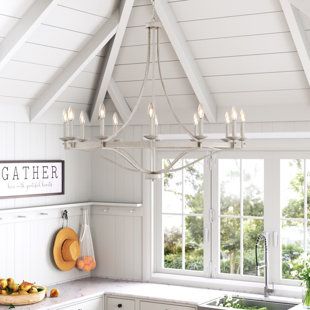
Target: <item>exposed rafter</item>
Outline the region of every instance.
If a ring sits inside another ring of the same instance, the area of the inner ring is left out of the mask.
[[[91,107],[90,116],[91,121],[94,121],[97,115],[97,112],[100,105],[104,100],[113,73],[114,67],[116,62],[126,29],[132,9],[135,0],[122,0],[120,7],[120,19],[118,29],[113,41],[110,47],[104,63],[102,69],[99,80],[93,103]]]
[[[23,16],[3,40],[0,45],[0,70],[11,60],[14,55],[27,40],[31,36],[33,32],[42,22],[53,7],[57,4],[58,0],[37,0],[26,12]]]
[[[306,33],[302,24],[301,18],[299,10],[303,10],[304,13],[310,15],[310,7],[308,1],[286,0],[280,0],[281,5],[284,13],[292,36],[300,59],[306,76],[310,86],[310,45]]]
[[[291,0],[291,4],[293,5],[301,11],[310,18],[310,2],[307,0]]]
[[[116,83],[112,77],[111,79],[108,88],[108,92],[113,102],[116,109],[124,122],[125,121],[130,117],[131,111],[124,97],[120,91]]]
[[[216,106],[213,98],[203,78],[199,68],[186,41],[185,37],[176,19],[174,14],[167,1],[168,0],[155,0],[155,6],[156,12],[161,22],[176,53],[192,87],[199,101],[202,105],[207,118],[211,122],[216,121]]]
[[[116,33],[119,22],[119,11],[113,13],[113,14],[109,19],[95,34],[86,45],[48,87],[42,95],[36,99],[30,108],[30,117],[31,121],[38,119],[54,102],[70,84],[87,65],[109,41]]]

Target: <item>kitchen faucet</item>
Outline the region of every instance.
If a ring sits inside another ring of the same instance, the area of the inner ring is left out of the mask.
[[[259,276],[259,272],[260,268],[264,268],[264,278],[265,282],[264,291],[264,296],[267,297],[271,294],[269,293],[273,293],[274,291],[273,289],[269,288],[269,276],[268,271],[269,273],[268,254],[267,236],[263,233],[257,237],[257,238],[255,246],[255,251],[256,271],[256,275]],[[264,265],[259,265],[258,258],[258,246],[261,240],[262,241],[263,241],[265,253],[264,251]]]

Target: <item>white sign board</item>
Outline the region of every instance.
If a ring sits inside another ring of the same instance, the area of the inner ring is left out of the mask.
[[[64,161],[58,160],[53,161],[43,160],[42,161],[37,160],[33,161],[0,161],[0,198],[13,198],[31,196],[56,195],[64,194]]]

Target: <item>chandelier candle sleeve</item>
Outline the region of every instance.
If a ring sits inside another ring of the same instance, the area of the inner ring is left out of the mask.
[[[73,128],[74,116],[75,118],[74,113],[72,107],[70,106],[68,110],[68,114],[67,112],[68,115],[69,127],[70,125],[69,129],[69,133],[70,137],[74,137],[74,130]]]
[[[85,140],[85,126],[86,120],[85,115],[83,111],[81,111],[80,114],[80,136],[81,140]]]
[[[158,134],[158,123],[159,125],[157,115],[155,114],[154,122],[155,124],[155,134],[156,138]]]
[[[67,138],[69,135],[69,131],[68,116],[66,109],[64,109],[63,112],[63,134],[64,138]]]
[[[198,124],[199,122],[197,113],[195,113],[193,117],[195,128],[195,136],[198,136]]]
[[[226,112],[225,115],[226,129],[226,138],[230,137],[229,136],[229,132],[230,118],[228,112]]]
[[[245,115],[242,109],[241,108],[240,115],[241,120],[240,129],[240,133],[241,139],[244,139],[245,137]]]
[[[105,133],[105,118],[106,114],[105,105],[102,103],[99,108],[99,117],[98,117],[100,125],[100,137],[104,137]]]
[[[235,138],[236,138],[236,132],[237,116],[238,118],[236,110],[233,106],[232,108],[231,114],[232,126],[232,137]]]

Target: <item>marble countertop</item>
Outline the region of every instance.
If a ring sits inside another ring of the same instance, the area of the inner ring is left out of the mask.
[[[216,290],[178,286],[159,284],[132,282],[119,281],[97,278],[87,278],[85,279],[77,280],[54,286],[60,291],[60,296],[57,298],[47,298],[40,303],[29,306],[25,306],[17,307],[18,310],[44,310],[55,309],[96,297],[105,294],[127,297],[172,302],[188,305],[199,305],[212,300],[221,296],[227,292]],[[8,309],[8,306],[0,306],[0,310]]]

